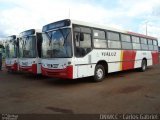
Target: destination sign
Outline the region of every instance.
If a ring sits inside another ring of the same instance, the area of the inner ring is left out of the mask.
[[[35,29],[31,29],[20,33],[20,36],[27,36],[35,34]]]
[[[65,20],[64,20],[56,22],[51,23],[44,26],[43,27],[42,31],[44,32],[54,29],[67,26],[70,26],[70,21],[71,20],[67,19]]]
[[[13,36],[8,36],[8,40],[15,40],[16,39],[16,35],[11,35]]]

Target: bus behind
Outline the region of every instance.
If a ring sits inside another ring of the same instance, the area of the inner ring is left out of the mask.
[[[19,65],[20,71],[34,74],[41,74],[41,51],[42,35],[41,30],[31,29],[20,33],[20,42],[19,40],[20,48],[20,54]]]
[[[19,51],[19,38],[15,35],[11,35],[13,36],[9,36],[6,41],[5,44],[5,54],[6,52],[5,64],[7,71],[14,72],[14,71],[18,71],[18,67],[19,57],[18,59]]]

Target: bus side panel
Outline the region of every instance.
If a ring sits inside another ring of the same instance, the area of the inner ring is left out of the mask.
[[[135,58],[135,63],[134,68],[140,68],[142,63],[143,58],[146,58],[147,60],[147,66],[151,66],[152,64],[152,59],[151,52],[149,51],[137,51]]]
[[[110,54],[107,56],[105,56],[105,58],[108,64],[108,73],[110,73],[120,71],[122,70],[122,63],[124,63],[120,61],[124,61],[122,59],[123,52],[120,50],[108,50],[105,52],[112,53],[114,54]]]
[[[152,58],[153,66],[155,64],[159,64],[159,55],[157,51],[152,51]]]
[[[143,55],[142,56],[142,51],[138,51],[136,52],[135,61],[134,68],[140,68],[141,66]]]
[[[151,51],[147,51],[147,58],[146,56],[147,62],[147,66],[152,66],[153,65],[152,60],[153,62],[152,57]]]
[[[112,63],[108,63],[108,73],[110,73],[120,71],[120,64],[122,63],[118,62],[114,62]]]
[[[86,77],[93,76],[94,74],[95,65],[94,64],[92,65],[81,65],[77,66],[77,71],[78,69],[77,74],[78,79],[79,78]]]
[[[73,65],[73,79],[79,78],[78,77],[78,70],[77,66]]]
[[[136,55],[136,51],[132,50],[123,50],[122,53],[123,51],[123,55],[122,62],[123,60],[122,65],[122,70],[125,70],[134,69],[135,59]]]
[[[96,50],[92,50],[91,53],[90,53],[84,57],[80,58],[77,58],[73,61],[75,62],[74,73],[74,78],[78,78],[92,76],[94,75],[95,68],[96,64],[100,61],[106,61],[108,64],[108,73],[120,71],[121,61],[120,63],[121,50],[108,50],[94,49]]]

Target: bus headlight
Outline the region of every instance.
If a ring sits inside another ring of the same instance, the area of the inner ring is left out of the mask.
[[[45,67],[46,66],[43,62],[42,66]]]
[[[71,61],[68,61],[68,65],[71,65]]]
[[[65,63],[63,66],[62,64],[63,68],[64,68],[68,67],[67,66]]]

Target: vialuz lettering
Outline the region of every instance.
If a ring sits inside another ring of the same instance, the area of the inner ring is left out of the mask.
[[[102,56],[116,56],[116,52],[102,52]]]

